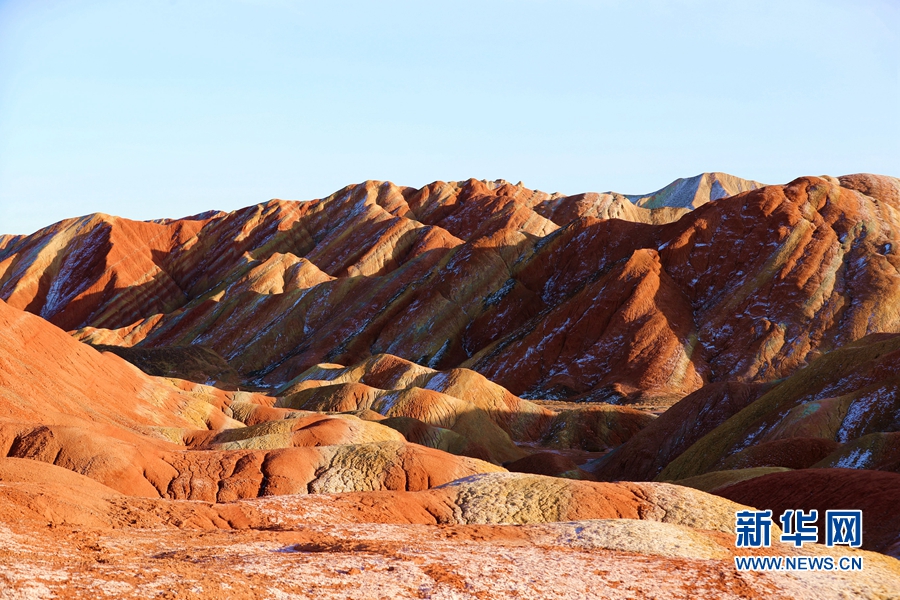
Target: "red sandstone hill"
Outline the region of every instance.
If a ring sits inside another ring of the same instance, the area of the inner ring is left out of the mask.
[[[765,384],[720,383],[706,386],[684,398],[613,451],[581,468],[601,480],[645,480],[672,481],[762,508],[771,508],[777,515],[789,505],[821,510],[862,509],[869,520],[866,547],[900,557],[900,523],[896,518],[896,488],[900,479],[900,334],[874,334],[820,356],[788,378]]]
[[[273,201],[238,211],[143,223],[99,214],[65,221],[28,236],[0,236],[0,387],[0,597],[82,597],[98,588],[118,597],[146,597],[166,585],[174,595],[258,597],[259,574],[273,574],[267,595],[306,594],[313,581],[325,597],[344,597],[347,587],[402,597],[476,590],[478,597],[510,597],[521,579],[543,577],[541,588],[627,590],[647,597],[784,598],[893,597],[900,588],[900,563],[886,555],[805,546],[802,553],[866,556],[864,573],[813,573],[801,580],[782,573],[735,576],[734,512],[745,504],[764,508],[862,508],[866,514],[864,548],[897,557],[900,535],[894,508],[900,459],[898,260],[896,252],[900,180],[871,175],[798,179],[785,186],[767,186],[708,173],[636,199],[616,194],[551,195],[500,182],[435,183],[418,190],[369,181],[313,202]],[[588,400],[671,405],[662,415]],[[788,544],[759,553],[797,554]],[[472,572],[473,565],[490,565],[491,578]],[[347,583],[364,572],[368,583]]]
[[[722,198],[724,176],[692,183],[694,209],[665,207],[666,198],[686,194],[683,181],[677,194],[659,195],[651,212],[611,195],[554,196],[501,182],[435,183],[418,190],[373,182],[348,187],[327,198],[309,202],[272,201],[235,212],[145,224],[100,214],[62,222],[26,237],[5,239],[0,255],[0,296],[13,306],[38,314],[91,343],[157,348],[203,345],[220,355],[249,382],[277,387],[319,362],[354,363],[384,352],[436,368],[469,367],[522,396],[671,403],[708,383],[720,381],[767,382],[789,375],[821,353],[872,333],[900,331],[896,307],[900,280],[896,247],[900,185],[896,179],[870,174],[838,178],[802,178],[783,186],[757,187],[752,181],[732,186],[749,191]],[[704,203],[696,199],[701,192],[719,199]]]
[[[101,353],[71,338],[52,324],[0,302],[0,448],[4,457],[25,458],[64,467],[130,496],[216,501],[310,491],[359,491],[377,489],[422,490],[472,474],[503,470],[490,463],[408,443],[398,430],[353,416],[273,408],[276,398],[245,392],[228,392],[181,380],[150,377],[112,353]]]
[[[595,585],[618,586],[623,575],[649,593],[682,598],[681,583],[647,578],[654,569],[629,567],[636,555],[658,567],[675,568],[714,590],[702,597],[763,597],[770,582],[743,582],[732,577],[733,514],[742,505],[690,488],[660,483],[602,483],[506,472],[490,463],[411,443],[389,421],[404,418],[478,444],[469,436],[489,434],[493,441],[487,452],[503,452],[502,435],[541,440],[548,445],[567,441],[557,428],[591,431],[615,444],[627,438],[626,429],[576,410],[557,412],[524,401],[474,372],[463,369],[439,372],[384,354],[352,366],[319,365],[296,377],[277,397],[220,389],[180,380],[148,376],[115,355],[96,352],[48,322],[0,302],[0,493],[0,558],[5,566],[0,588],[9,597],[80,597],[99,586],[118,597],[140,597],[152,582],[195,597],[221,597],[221,589],[252,591],[253,577],[244,578],[261,564],[289,570],[280,555],[302,551],[337,598],[347,584],[332,580],[334,553],[347,555],[364,570],[373,568],[364,558],[374,553],[391,561],[391,583],[370,589],[422,590],[415,575],[422,564],[438,586],[449,577],[465,588],[484,584],[482,578],[465,572],[464,562],[493,565],[498,551],[548,565],[601,559],[611,572],[590,571]],[[866,554],[867,576],[839,584],[872,593],[888,592],[900,569],[887,557]],[[803,583],[785,582],[792,597],[818,598],[822,577]],[[645,424],[631,408],[608,407],[626,423]],[[269,589],[297,591],[296,583],[313,581],[306,575],[288,582],[275,579]],[[239,574],[219,590],[206,587],[232,567]],[[298,409],[313,403],[318,409],[355,408],[358,415]],[[363,395],[331,393],[340,385],[357,386]],[[502,598],[510,588],[481,591],[479,597]],[[210,545],[216,530],[228,530],[228,538]],[[543,568],[546,577],[559,578],[556,570]],[[160,574],[179,573],[176,584]],[[244,562],[228,558],[239,548]],[[217,560],[197,559],[213,551]],[[396,535],[404,544],[384,543]]]
[[[113,353],[100,353],[36,316],[15,309],[0,300],[0,447],[4,456],[36,460],[66,468],[128,495],[215,501],[311,491],[425,490],[471,474],[504,470],[497,465],[522,458],[530,452],[515,446],[514,441],[539,443],[548,448],[604,449],[621,443],[654,419],[652,415],[623,407],[559,411],[538,407],[467,369],[438,372],[386,354],[355,366],[321,365],[298,377],[276,397],[241,391],[227,391],[182,380],[148,376]],[[560,435],[560,426],[579,434]]]

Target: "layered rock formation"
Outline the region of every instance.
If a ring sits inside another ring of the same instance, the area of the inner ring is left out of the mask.
[[[268,597],[317,593],[322,597],[545,597],[551,583],[574,599],[601,588],[611,597],[806,598],[891,597],[900,591],[900,524],[893,516],[900,459],[898,389],[900,263],[894,250],[900,221],[900,180],[884,176],[808,177],[772,187],[714,172],[681,180],[649,196],[548,194],[500,181],[437,182],[418,190],[369,181],[312,202],[272,201],[238,211],[143,223],[100,214],[67,220],[28,236],[0,236],[0,555],[0,596],[147,597],[168,584],[175,595],[257,597],[252,576],[269,575]],[[783,545],[748,553],[864,556],[864,573],[736,573],[733,514],[744,506],[781,510],[859,508],[865,512],[865,548],[883,554]],[[149,561],[180,576],[175,584],[153,570],[127,577]],[[52,540],[59,550],[49,556],[34,539]],[[523,587],[526,572],[543,583]],[[222,528],[233,538],[204,537]],[[223,568],[241,574],[224,581]],[[366,584],[347,579],[366,572]]]
[[[867,547],[900,556],[900,524],[893,522],[895,492],[900,454],[897,360],[900,355],[900,335],[877,334],[824,354],[782,382],[760,385],[734,384],[709,385],[684,399],[613,452],[581,467],[599,479],[670,480],[780,513],[790,504],[821,510],[863,509],[873,527]]]
[[[220,501],[274,494],[387,489],[422,490],[472,474],[499,470],[498,464],[519,459],[529,454],[512,440],[543,442],[549,447],[607,448],[626,439],[654,417],[630,409],[611,406],[606,419],[595,418],[596,409],[556,412],[521,399],[472,371],[437,372],[385,354],[350,368],[333,365],[317,366],[293,380],[280,396],[225,390],[182,380],[150,377],[112,353],[98,353],[45,321],[0,302],[0,447],[6,456],[43,461],[85,475],[126,495]],[[578,437],[564,439],[554,433],[561,423],[580,427]]]
[[[229,392],[190,382],[150,377],[111,353],[99,353],[37,317],[11,308],[0,300],[0,446],[5,456],[41,461],[71,470],[130,496],[221,501],[275,494],[388,489],[419,490],[477,473],[501,470],[488,462],[448,454],[408,443],[397,430],[349,415],[330,416],[286,409],[271,409],[277,398],[244,392]]]
[[[896,180],[875,176],[800,179],[788,185],[753,189],[758,184],[714,174],[690,184],[693,212],[665,205],[650,217],[630,202],[613,211],[609,195],[554,196],[501,182],[434,183],[419,190],[369,181],[314,202],[273,201],[239,211],[160,223],[136,223],[101,215],[63,222],[27,237],[8,241],[0,256],[0,295],[14,306],[40,315],[92,342],[152,348],[203,345],[225,358],[247,381],[278,387],[320,361],[352,364],[385,352],[434,368],[470,367],[521,396],[652,401],[666,405],[714,380],[768,381],[791,373],[817,353],[871,333],[896,329],[890,306],[896,291],[891,239],[896,219]],[[727,198],[720,195],[745,189],[751,191]]]
[[[851,442],[859,449],[862,441],[876,441],[872,434],[897,431],[900,426],[900,406],[897,393],[898,379],[897,362],[900,358],[900,336],[883,334],[865,338],[822,356],[741,409],[707,433],[666,466],[657,477],[665,479],[679,479],[726,467],[739,466],[746,460],[769,462],[768,466],[809,466],[829,461],[830,454],[841,453],[838,445]],[[808,456],[801,458],[795,450],[779,460],[779,448],[796,441]],[[806,465],[775,464],[786,460],[802,460]],[[809,438],[833,442],[837,445],[809,443]],[[868,466],[861,456],[854,467]]]
[[[590,452],[605,451],[622,443],[656,419],[653,415],[626,407],[612,406],[584,406],[571,409],[556,410],[538,405],[518,397],[474,371],[460,368],[441,372],[389,355],[377,355],[349,368],[334,364],[315,365],[279,389],[275,406],[304,410],[359,413],[372,414],[381,423],[409,433],[416,431],[425,445],[447,449],[444,445],[462,443],[466,445],[459,453],[504,463],[522,458],[525,453],[514,446],[513,442],[531,443],[543,448],[562,449],[574,448]]]

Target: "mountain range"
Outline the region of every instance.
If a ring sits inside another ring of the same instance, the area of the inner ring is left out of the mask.
[[[273,200],[232,212],[213,211],[180,219],[137,221],[98,213],[56,223],[29,235],[0,235],[0,473],[1,519],[14,535],[33,535],[40,525],[61,529],[50,537],[73,556],[86,551],[98,535],[114,546],[138,530],[161,557],[177,530],[198,553],[204,529],[247,530],[242,540],[264,540],[276,522],[289,552],[368,552],[359,526],[400,527],[430,558],[428,564],[441,564],[441,545],[425,526],[439,525],[466,538],[465,553],[478,554],[471,527],[483,527],[484,544],[513,548],[511,534],[530,540],[528,560],[585,560],[600,549],[611,567],[578,580],[629,581],[648,594],[676,595],[688,583],[704,582],[704,597],[763,597],[780,585],[786,597],[834,598],[849,585],[863,595],[894,594],[900,587],[900,521],[893,504],[900,491],[900,179],[879,175],[801,177],[783,185],[766,185],[721,173],[704,173],[647,195],[546,193],[503,181],[435,182],[419,189],[368,180],[313,201]],[[772,573],[749,582],[734,578],[734,512],[747,505],[779,512],[795,508],[863,509],[866,571],[850,580],[822,572],[801,584]],[[422,570],[433,589],[473,590],[480,585],[451,560],[455,575]],[[36,580],[23,566],[40,554],[11,541],[4,556],[24,574],[6,582],[19,591]],[[47,569],[124,585],[114,574],[43,557]],[[685,576],[669,581],[626,565],[635,554]],[[188,580],[212,577],[208,567],[166,554],[166,568],[178,566]],[[151,554],[119,548],[110,554],[119,566],[136,565]],[[411,567],[407,551],[390,545],[375,552]],[[228,559],[229,568],[248,569],[247,557]],[[503,597],[510,591],[484,587],[484,597]],[[572,534],[568,521],[591,533]]]

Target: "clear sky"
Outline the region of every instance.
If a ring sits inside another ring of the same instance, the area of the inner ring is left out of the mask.
[[[649,193],[676,178],[717,170],[768,183],[783,183],[801,175],[873,172],[900,176],[900,6],[896,0],[744,1],[532,1],[306,2],[283,0],[0,0],[0,233],[28,233],[63,218],[99,211],[137,219],[183,216],[214,208],[228,210],[274,198],[311,199],[369,178],[417,187],[434,180],[502,178],[551,192],[618,191],[624,193]]]

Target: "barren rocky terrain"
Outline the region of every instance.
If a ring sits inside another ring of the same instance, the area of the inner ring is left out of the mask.
[[[769,187],[718,172],[677,181],[652,195],[550,194],[501,181],[436,182],[418,190],[370,180],[314,201],[273,200],[237,211],[145,223],[97,213],[57,223],[31,234],[0,237],[0,598],[900,598],[900,254],[900,179],[877,175],[805,177]],[[752,550],[735,548],[735,511],[745,509],[863,509],[863,549],[783,544]],[[743,572],[735,569],[734,555],[861,556],[863,571]]]

